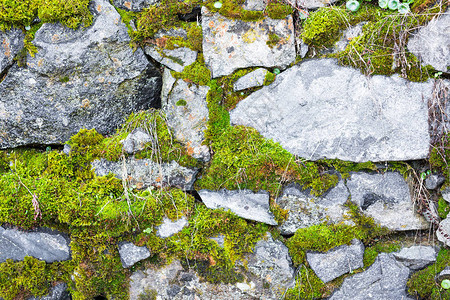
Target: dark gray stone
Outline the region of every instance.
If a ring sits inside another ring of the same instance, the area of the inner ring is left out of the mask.
[[[404,264],[404,265],[412,270],[418,270],[423,268],[430,264],[434,263],[436,261],[437,253],[435,248],[431,246],[410,246],[412,247],[402,249],[398,252],[394,253],[393,254],[396,259]]]
[[[150,251],[148,250],[146,246],[139,247],[129,242],[123,242],[119,244],[119,249],[118,249],[123,268],[128,268],[132,266],[139,261],[140,261],[147,258],[151,255]]]
[[[121,9],[132,11],[136,11],[134,12],[140,11],[144,8],[145,8],[151,5],[157,4],[161,1],[159,0],[113,0],[113,4],[117,7]]]
[[[132,112],[159,105],[161,76],[155,67],[149,62],[141,49],[134,51],[129,46],[130,39],[124,24],[120,22],[120,16],[108,0],[93,0],[89,6],[95,18],[91,27],[74,30],[67,28],[58,23],[46,23],[36,33],[34,43],[39,50],[34,57],[27,56],[27,68],[20,68],[15,64],[0,85],[0,148],[9,148],[29,144],[56,144],[65,142],[82,128],[94,128],[101,134],[110,134]]]
[[[157,236],[161,237],[162,238],[166,238],[171,236],[179,232],[185,227],[189,224],[187,219],[184,216],[179,219],[175,221],[171,221],[168,217],[163,219],[163,223],[161,225],[157,227]]]
[[[201,190],[198,192],[203,202],[208,208],[213,209],[221,208],[228,209],[237,215],[245,219],[253,220],[271,225],[278,225],[273,214],[270,210],[269,199],[269,193],[262,191],[255,193],[250,190],[236,190],[230,191],[223,189],[224,190],[217,191]]]
[[[16,28],[11,29],[13,30],[0,31],[0,39],[1,43],[0,52],[0,73],[10,66],[14,63],[14,58],[24,46],[23,40],[25,36],[21,30]],[[1,106],[0,107],[0,118],[2,113]]]
[[[415,208],[410,193],[408,185],[401,175],[396,172],[387,172],[383,174],[371,174],[359,172],[351,174],[351,176],[347,181],[347,186],[350,192],[351,197],[351,201],[361,207],[364,213],[373,218],[376,223],[389,229],[398,231],[422,229],[426,229],[430,226],[423,217],[415,212]]]
[[[330,297],[330,300],[365,300],[369,299],[380,300],[391,300],[395,299],[412,300],[413,298],[409,297],[406,292],[406,283],[410,274],[410,270],[394,258],[392,254],[380,253],[373,264],[365,271],[344,279],[342,286]]]
[[[211,70],[213,78],[231,74],[234,71],[241,68],[256,67],[276,67],[285,68],[295,60],[296,55],[295,48],[293,20],[291,16],[281,19],[274,20],[269,18],[255,22],[247,22],[240,20],[227,19],[218,13],[212,13],[207,10],[206,7],[202,7],[203,52],[206,66]],[[270,46],[265,43],[269,40],[269,34],[276,34],[280,39],[276,45]]]
[[[342,245],[330,250],[325,253],[311,252],[307,252],[306,258],[311,268],[324,283],[328,282],[344,274],[353,272],[353,270],[363,267],[364,246],[361,241],[354,239],[350,245]]]
[[[429,189],[433,190],[438,188],[439,187],[444,183],[445,179],[445,177],[441,175],[435,174],[433,174],[426,178],[425,183],[426,188]]]
[[[366,77],[358,70],[338,65],[335,59],[319,59],[306,61],[292,67],[278,75],[273,83],[253,93],[238,103],[236,107],[230,114],[232,124],[253,127],[265,137],[280,143],[288,151],[307,159],[335,158],[357,162],[421,159],[426,158],[429,150],[428,115],[427,99],[432,95],[432,80],[424,83],[410,82],[397,76],[378,76]]]
[[[58,284],[52,287],[49,294],[45,296],[41,297],[33,297],[27,299],[29,300],[70,300],[72,299],[70,294],[67,289],[68,288],[66,283],[58,283]]]
[[[105,159],[95,160],[91,164],[97,176],[105,176],[112,172],[116,177],[120,179],[126,178],[129,184],[133,187],[141,189],[151,186],[161,187],[162,186],[168,186],[177,187],[184,190],[192,190],[198,168],[188,168],[181,166],[175,161],[159,164],[149,159],[141,159],[127,158],[125,164],[122,162],[113,162]]]
[[[243,76],[236,81],[233,86],[234,91],[238,91],[254,87],[262,86],[264,83],[266,75],[270,72],[263,68],[259,68]]]
[[[25,256],[31,256],[40,260],[43,260],[49,263],[59,261],[70,260],[70,254],[69,241],[59,232],[43,228],[37,231],[26,232],[15,229],[6,229],[0,226],[0,263],[10,259],[17,261],[23,260]]]
[[[450,62],[450,15],[448,10],[446,13],[436,17],[425,26],[419,29],[417,33],[410,37],[407,46],[408,50],[421,59],[424,65],[430,64],[432,66],[437,70],[445,72],[449,72]]]

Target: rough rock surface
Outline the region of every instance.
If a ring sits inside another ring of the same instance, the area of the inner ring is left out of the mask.
[[[262,11],[265,9],[268,0],[246,0],[242,6],[245,10],[258,11]]]
[[[1,43],[0,52],[0,73],[13,64],[14,58],[19,52],[23,48],[24,42],[23,44],[24,35],[20,29],[14,29],[6,31],[7,32],[0,31],[0,39]]]
[[[296,56],[295,47],[293,21],[292,16],[279,20],[273,20],[269,18],[260,21],[252,22],[245,22],[241,20],[235,20],[227,19],[218,13],[211,13],[203,6],[202,11],[203,51],[206,65],[212,72],[212,78],[227,75],[240,68],[244,68],[256,66],[265,67],[276,67],[284,68],[294,61]],[[271,47],[266,43],[269,39],[269,34],[275,34],[279,37],[279,41]]]
[[[394,257],[399,261],[412,270],[418,270],[423,268],[430,264],[434,263],[436,261],[437,253],[435,248],[431,246],[411,246],[413,247],[405,248],[401,249],[399,252],[393,253]]]
[[[336,0],[297,0],[298,6],[299,4],[301,8],[302,7],[309,9],[316,9],[322,7],[327,6],[336,2],[338,1]]]
[[[436,279],[439,283],[443,280],[446,279],[450,280],[450,266],[448,266],[443,269],[445,270],[443,270],[438,274]]]
[[[113,0],[113,4],[118,8],[132,11],[141,11],[143,8],[156,4],[160,2],[160,0]]]
[[[124,151],[129,154],[132,154],[144,149],[145,148],[145,144],[151,142],[152,140],[151,136],[141,128],[136,128],[136,129],[129,133],[127,137],[122,141]]]
[[[422,60],[424,65],[430,64],[432,66],[437,70],[441,71],[448,72],[448,67],[450,67],[450,15],[448,10],[447,13],[433,19],[424,27],[418,30],[416,34],[409,38],[407,46],[408,50],[414,54]]]
[[[429,189],[433,190],[436,189],[445,182],[445,177],[441,175],[437,174],[433,174],[426,178],[425,183],[426,188]]]
[[[10,259],[17,261],[23,260],[25,256],[31,256],[38,259],[43,260],[49,263],[59,261],[64,261],[70,259],[70,254],[69,241],[62,235],[58,232],[43,228],[38,231],[25,232],[14,229],[6,229],[0,226],[0,263]]]
[[[171,221],[168,217],[163,219],[163,223],[157,228],[157,236],[158,236],[162,238],[166,238],[171,236],[181,231],[184,227],[188,226],[188,220],[184,216],[179,219],[175,221]]]
[[[192,188],[198,169],[182,167],[175,161],[159,164],[149,159],[140,159],[128,158],[125,163],[121,162],[114,162],[103,159],[93,161],[91,165],[95,170],[95,174],[98,176],[105,176],[111,173],[115,174],[118,179],[123,179],[123,174],[127,174],[125,177],[130,185],[140,189],[152,186],[158,186],[156,187],[167,186],[177,187],[186,190],[192,190]]]
[[[356,269],[364,267],[363,266],[364,246],[361,241],[354,239],[351,245],[342,245],[332,249],[325,253],[311,252],[307,252],[306,258],[311,268],[324,283],[328,282],[344,274],[349,273]]]
[[[396,172],[387,172],[383,174],[371,174],[359,172],[360,173],[353,173],[347,181],[347,186],[351,195],[351,201],[355,203],[362,208],[363,212],[374,219],[379,225],[384,226],[391,230],[402,231],[406,230],[427,229],[429,225],[424,218],[415,212],[414,204],[413,204],[408,185],[401,175]]]
[[[89,6],[95,18],[90,28],[74,30],[64,27],[58,23],[46,23],[36,33],[34,42],[39,52],[33,57],[27,56],[27,68],[20,68],[15,64],[0,85],[0,149],[35,143],[40,144],[48,144],[63,143],[82,128],[94,128],[103,135],[112,132],[131,112],[159,105],[159,96],[161,79],[158,71],[147,59],[141,49],[134,51],[129,47],[130,38],[125,26],[120,20],[120,16],[108,0],[93,0]]]
[[[445,188],[442,190],[441,191],[442,196],[446,202],[447,201],[449,204],[450,202],[450,188],[446,187],[448,188]]]
[[[52,287],[49,294],[45,296],[41,297],[33,297],[26,299],[29,300],[71,300],[72,298],[70,294],[67,289],[68,288],[66,283],[58,283],[58,284]]]
[[[252,94],[240,102],[230,115],[232,124],[254,127],[265,137],[280,143],[284,148],[292,153],[308,159],[333,158],[358,162],[421,159],[427,158],[429,149],[428,118],[427,102],[423,100],[431,96],[433,82],[419,83],[410,82],[395,76],[390,77],[380,76],[365,77],[358,70],[347,67],[338,66],[335,60],[331,59],[308,60],[290,68],[277,76],[273,83]]]
[[[334,47],[333,52],[338,52],[342,51],[346,48],[350,41],[352,39],[362,34],[362,30],[363,26],[368,22],[361,22],[356,25],[351,27],[347,29],[343,32],[343,36],[336,43]]]
[[[407,267],[396,261],[392,254],[380,253],[373,264],[365,271],[352,276],[345,279],[340,289],[333,294],[329,299],[332,300],[365,300],[369,299],[384,300],[400,299],[407,300],[413,300],[406,294],[406,283],[408,279],[410,271]]]
[[[188,154],[195,158],[205,161],[210,160],[210,155],[208,146],[202,144],[205,138],[204,132],[207,128],[207,124],[209,117],[209,112],[207,107],[206,96],[209,90],[208,86],[198,86],[193,84],[189,84],[183,80],[177,80],[172,86],[167,101],[163,101],[162,106],[167,116],[167,123],[174,133],[176,139],[182,143],[186,148]]]
[[[450,218],[448,215],[447,218],[441,221],[436,232],[436,235],[439,241],[443,242],[446,245],[450,247]]]
[[[243,76],[236,81],[233,86],[234,91],[237,91],[246,89],[254,87],[261,86],[264,84],[265,78],[268,72],[265,68],[259,68]]]
[[[197,56],[197,52],[185,47],[181,47],[173,49],[172,50],[160,48],[154,45],[149,45],[144,48],[145,53],[150,56],[157,61],[167,67],[177,72],[182,72],[185,67],[195,62]]]
[[[211,209],[223,208],[228,209],[237,215],[245,219],[253,220],[271,225],[278,225],[273,214],[270,210],[269,199],[269,193],[262,191],[255,193],[250,190],[236,190],[230,191],[223,189],[224,190],[217,191],[201,190],[198,192],[202,200],[207,207]]]
[[[347,200],[349,193],[342,180],[334,187],[327,194],[321,197],[314,197],[307,192],[296,186],[289,186],[285,188],[281,197],[277,200],[277,204],[283,209],[288,210],[288,215],[287,219],[282,225],[278,226],[280,233],[288,235],[293,234],[300,228],[305,228],[313,225],[317,225],[325,222],[330,223],[338,223],[342,222],[351,225],[352,223],[344,216],[348,216],[348,208],[342,206]]]
[[[124,242],[119,244],[119,249],[118,249],[123,268],[127,268],[132,266],[139,261],[148,258],[151,254],[149,250],[148,250],[146,246],[139,247],[129,242]]]

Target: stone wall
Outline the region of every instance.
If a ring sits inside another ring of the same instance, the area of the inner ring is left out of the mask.
[[[172,0],[83,0],[53,1],[29,0],[0,7],[1,46],[0,64],[0,299],[449,299],[450,292],[443,288],[450,263],[449,149],[447,107],[450,82],[450,41],[448,3],[423,1],[411,5],[411,11],[403,15],[365,2],[357,12],[351,13],[340,2],[263,0],[184,1]]]

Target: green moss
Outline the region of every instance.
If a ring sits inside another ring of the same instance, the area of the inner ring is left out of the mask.
[[[211,73],[209,69],[205,66],[204,61],[203,55],[199,54],[196,61],[192,64],[184,68],[183,72],[180,73],[172,71],[172,74],[175,78],[180,79],[200,85],[207,85],[211,79]]]
[[[437,257],[436,262],[432,265],[422,270],[418,271],[411,276],[407,283],[408,291],[411,295],[415,295],[423,299],[448,299],[450,296],[450,292],[447,290],[443,290],[440,286],[435,280],[436,275],[438,275],[444,268],[450,264],[450,249],[441,248]]]
[[[326,160],[321,160],[317,162],[332,167],[340,173],[343,178],[348,178],[350,172],[357,172],[365,170],[365,171],[369,170],[370,171],[376,171],[377,169],[376,165],[373,163],[369,161],[370,162],[357,163],[335,159],[330,159]]]
[[[156,300],[157,298],[158,292],[156,290],[152,289],[145,289],[144,293],[139,295],[137,300]]]
[[[271,83],[275,81],[276,77],[276,74],[272,73],[273,72],[268,72],[265,77],[264,84],[264,86],[270,85]]]
[[[177,101],[176,104],[178,106],[186,106],[187,104],[186,100],[182,99],[181,99]]]
[[[272,48],[276,46],[280,40],[280,37],[274,33],[269,33],[269,38],[266,43],[270,48]]]
[[[61,83],[67,83],[69,81],[69,77],[67,76],[63,76],[65,77],[60,77],[59,80]]]
[[[375,244],[369,247],[366,247],[365,249],[363,261],[364,263],[364,267],[367,268],[375,262],[375,260],[379,253],[383,252],[386,253],[394,252],[399,250],[403,247],[399,241],[383,241]]]
[[[442,137],[438,144],[433,147],[430,153],[429,161],[432,168],[433,172],[440,171],[445,175],[447,183],[450,176],[450,168],[447,162],[447,158],[450,157],[450,134],[442,136]]]
[[[256,21],[262,19],[264,16],[263,12],[257,11],[250,11],[243,9],[242,4],[245,2],[241,0],[224,0],[220,2],[222,2],[222,6],[220,9],[214,8],[214,1],[209,1],[204,5],[212,12],[218,12],[227,18],[232,19],[237,19],[245,21]]]
[[[269,17],[273,19],[283,19],[287,17],[289,15],[293,13],[293,8],[285,2],[281,0],[273,0],[268,3],[266,8],[265,10],[268,16]]]
[[[447,201],[444,200],[443,197],[440,197],[438,201],[438,212],[439,216],[441,219],[445,219],[450,211],[450,206]]]
[[[285,299],[289,300],[300,299],[317,299],[322,298],[326,295],[327,291],[326,285],[321,281],[313,271],[305,266],[301,266],[300,271],[297,275],[295,283],[295,287],[288,290],[286,294]]]

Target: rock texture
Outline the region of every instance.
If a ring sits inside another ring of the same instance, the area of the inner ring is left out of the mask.
[[[327,6],[336,2],[338,1],[336,0],[297,0],[297,4],[301,6],[299,7],[303,7],[309,9],[316,9],[322,7]]]
[[[157,227],[157,233],[156,231],[157,236],[161,237],[162,238],[166,238],[171,236],[179,232],[185,227],[189,224],[187,219],[184,216],[179,219],[175,221],[171,221],[170,219],[166,218],[163,219],[163,223],[161,225]]]
[[[278,226],[281,234],[289,235],[293,234],[300,228],[305,228],[313,225],[317,225],[323,223],[345,223],[350,225],[353,223],[348,220],[348,209],[342,205],[348,200],[349,193],[343,181],[340,181],[337,186],[333,188],[325,195],[321,197],[315,197],[310,195],[308,191],[302,191],[300,187],[295,186],[289,186],[285,188],[281,197],[277,200],[277,204],[283,209],[288,210],[288,215],[287,219],[282,225]]]
[[[269,18],[255,22],[245,22],[241,20],[235,20],[227,19],[219,14],[210,12],[203,6],[202,11],[203,51],[206,65],[212,72],[213,78],[230,74],[239,68],[244,68],[256,66],[267,67],[278,67],[285,68],[295,60],[296,53],[295,52],[294,29],[292,16],[279,20],[273,20]],[[269,35],[278,35],[279,40],[275,45],[268,46]]]
[[[364,246],[360,240],[353,240],[351,245],[343,245],[332,249],[325,253],[309,252],[306,254],[306,258],[311,268],[324,283],[328,282],[344,274],[353,272],[353,270],[364,267],[363,266]]]
[[[0,30],[0,39],[1,43],[0,52],[0,73],[3,72],[14,63],[14,58],[24,46],[23,40],[25,36],[20,29],[13,28],[13,29],[4,32]]]
[[[160,0],[113,0],[113,4],[118,8],[132,11],[141,11],[143,8],[156,4],[160,2]]]
[[[450,219],[447,215],[447,218],[441,221],[436,232],[436,235],[439,241],[450,247]]]
[[[338,66],[334,59],[308,60],[292,67],[280,74],[272,84],[261,89],[240,102],[230,115],[232,124],[254,127],[265,137],[278,142],[287,150],[306,159],[335,158],[357,162],[421,159],[427,158],[429,148],[428,119],[428,111],[426,99],[432,95],[432,82],[420,83],[409,82],[396,76],[389,77],[379,76],[366,77],[357,70],[347,67]]]
[[[182,72],[185,67],[195,62],[197,56],[197,52],[185,47],[181,47],[170,50],[157,47],[158,46],[150,45],[145,47],[145,53],[163,65],[177,72]]]
[[[68,288],[66,283],[59,283],[54,286],[51,289],[49,294],[45,296],[41,297],[33,297],[26,299],[29,300],[71,300],[72,298],[69,293],[67,289]]]
[[[141,128],[137,128],[128,134],[128,135],[122,142],[124,151],[129,154],[133,154],[139,151],[144,149],[146,144],[152,141],[152,137],[144,130]]]
[[[409,38],[407,49],[421,59],[424,65],[430,64],[432,66],[437,70],[447,72],[450,65],[450,15],[448,10],[447,12],[438,17],[437,17],[432,20],[424,27],[418,30],[416,34]]]
[[[424,218],[415,212],[414,204],[413,204],[408,185],[401,175],[396,172],[387,172],[382,174],[353,173],[346,183],[351,195],[351,201],[355,203],[362,208],[363,212],[374,219],[376,223],[389,229],[399,231],[407,230],[426,229],[429,225]]]
[[[7,229],[0,226],[0,263],[10,259],[17,261],[23,260],[25,256],[31,256],[38,259],[43,260],[49,263],[59,261],[64,261],[70,259],[70,253],[69,242],[63,235],[58,232],[43,228],[38,231],[25,232],[14,229]]]
[[[111,173],[115,174],[117,178],[122,179],[124,178],[123,174],[126,174],[125,178],[131,186],[141,189],[151,186],[158,186],[156,187],[167,186],[177,187],[186,190],[192,190],[192,188],[198,169],[188,168],[181,166],[175,161],[159,164],[149,159],[139,159],[129,158],[124,162],[114,162],[103,159],[93,161],[91,165],[97,176],[105,176]]]
[[[267,0],[246,0],[242,6],[245,10],[258,11],[262,11],[265,9],[267,2]]]
[[[414,298],[409,297],[406,292],[406,283],[408,279],[410,271],[407,267],[396,261],[392,254],[380,253],[373,264],[365,271],[352,276],[345,279],[341,287],[328,299],[333,300],[365,300],[369,299],[384,300],[398,299],[411,300]]]
[[[29,144],[48,144],[63,143],[82,128],[94,128],[103,135],[112,132],[131,112],[159,105],[160,74],[148,60],[141,49],[134,51],[128,46],[130,40],[125,25],[121,23],[119,14],[107,0],[93,0],[89,6],[95,18],[90,28],[74,30],[64,27],[60,23],[44,24],[36,33],[34,42],[39,52],[33,57],[27,56],[27,68],[19,68],[16,64],[11,68],[6,77],[0,84],[0,148],[6,148]]]
[[[207,207],[213,209],[222,208],[230,210],[237,215],[245,219],[247,219],[265,223],[271,225],[278,225],[273,214],[270,210],[269,199],[269,194],[263,191],[255,193],[250,190],[241,190],[229,191],[224,189],[220,191],[201,190],[198,192],[202,200]]]
[[[431,246],[412,246],[410,247],[401,249],[399,252],[393,253],[394,257],[404,265],[412,270],[418,270],[423,268],[430,264],[434,263],[436,261],[437,253],[435,248]]]
[[[209,112],[207,107],[206,96],[209,90],[208,86],[198,86],[193,84],[189,84],[183,80],[177,80],[171,87],[167,98],[167,102],[163,101],[162,106],[167,116],[167,123],[174,133],[176,139],[182,143],[186,147],[187,153],[195,158],[205,161],[210,160],[210,155],[208,146],[202,144],[205,138],[204,132],[207,128],[207,124],[209,117]],[[164,76],[169,76],[165,72]]]
[[[263,68],[259,68],[243,76],[236,81],[233,86],[234,91],[237,91],[246,89],[254,87],[262,86],[264,83],[266,75],[270,72]]]
[[[151,255],[150,251],[145,246],[141,247],[139,247],[129,242],[124,242],[120,244],[119,245],[119,249],[118,249],[123,268],[128,268],[132,266],[139,261],[140,261],[147,258]]]

